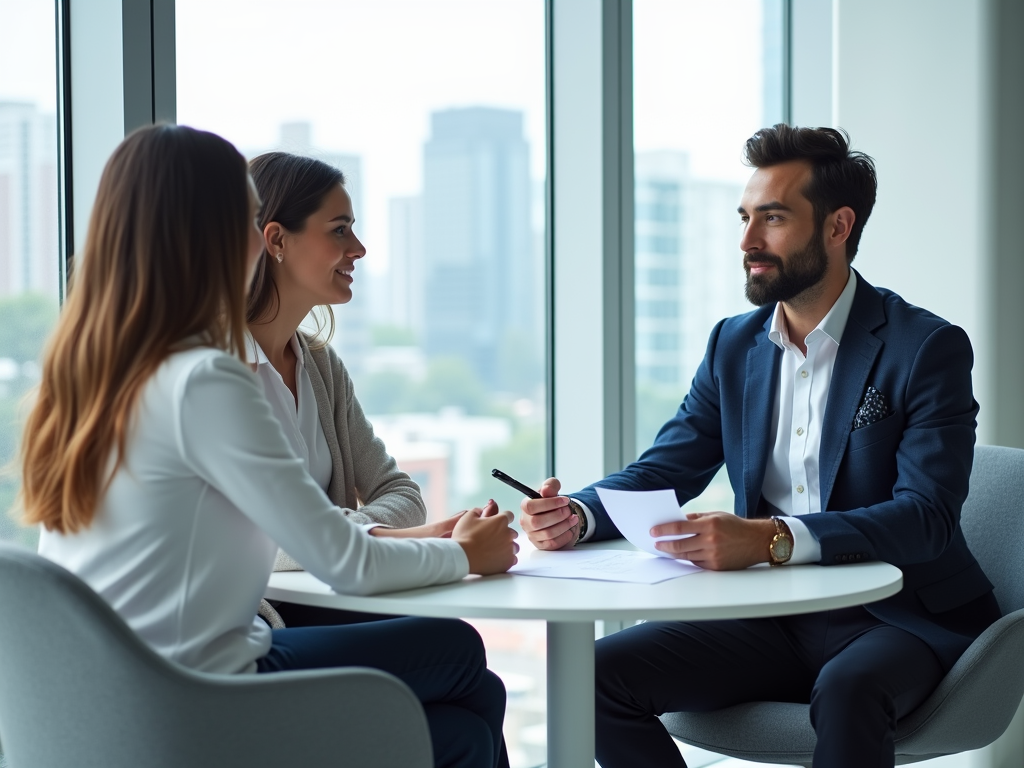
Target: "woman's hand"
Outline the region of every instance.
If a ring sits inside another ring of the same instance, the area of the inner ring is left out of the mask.
[[[499,512],[497,506],[492,500],[483,508],[475,508],[466,512],[458,518],[451,537],[460,544],[467,555],[470,573],[485,575],[505,572],[517,562],[516,554],[520,548],[514,541],[518,533],[508,525],[514,518],[511,512]]]
[[[373,536],[399,538],[450,538],[457,522],[467,511],[462,511],[452,516],[442,520],[418,526],[406,528],[391,528],[379,526],[370,529],[369,533]]]

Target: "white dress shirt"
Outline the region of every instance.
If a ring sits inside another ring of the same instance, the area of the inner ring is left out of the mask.
[[[159,654],[188,668],[219,673],[252,672],[271,644],[270,628],[255,615],[269,579],[279,545],[293,555],[307,570],[340,593],[367,594],[455,581],[468,573],[468,561],[460,545],[449,539],[393,539],[372,537],[334,506],[291,448],[252,371],[242,361],[217,349],[199,347],[170,355],[145,384],[132,421],[123,464],[113,476],[89,526],[75,534],[41,531],[39,553],[81,577]]]
[[[823,422],[832,375],[840,342],[851,310],[856,289],[856,274],[851,268],[845,288],[824,318],[805,338],[806,357],[790,339],[781,303],[775,307],[768,338],[783,351],[774,401],[770,443],[773,447],[767,463],[762,489],[765,499],[790,518],[787,523],[794,537],[794,549],[789,564],[819,562],[821,555],[819,543],[798,516],[821,512],[819,458]]]
[[[266,355],[256,340],[247,332],[246,337],[247,362],[252,366],[256,366],[256,373],[270,406],[295,454],[303,460],[308,473],[325,492],[329,487],[333,471],[332,457],[321,423],[317,404],[309,375],[305,367],[304,356],[296,334],[291,338],[290,345],[296,357],[295,370],[296,396],[292,395],[279,372],[271,365]]]
[[[762,490],[765,499],[791,518],[786,521],[794,537],[793,553],[787,564],[816,563],[821,559],[820,544],[798,516],[821,512],[819,472],[819,454],[824,413],[839,344],[851,310],[856,289],[856,275],[851,268],[845,288],[825,317],[805,338],[806,356],[790,341],[782,305],[776,305],[769,331],[769,339],[783,351],[774,401],[770,440],[773,447],[767,463]],[[589,539],[595,528],[593,512],[576,498],[587,517],[588,531],[583,540]]]

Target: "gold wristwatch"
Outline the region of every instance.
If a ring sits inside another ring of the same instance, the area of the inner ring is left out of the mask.
[[[586,515],[583,510],[577,502],[570,498],[568,500],[570,511],[578,516],[579,521],[577,535],[570,546],[573,546],[580,541],[587,532],[588,528],[588,521]]]
[[[791,557],[793,553],[794,541],[792,534],[787,524],[779,517],[773,517],[770,519],[774,522],[776,529],[776,533],[769,545],[769,562],[771,566],[777,566],[786,563]]]

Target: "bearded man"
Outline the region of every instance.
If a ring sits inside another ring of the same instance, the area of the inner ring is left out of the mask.
[[[848,135],[829,128],[796,128],[781,124],[757,132],[746,144],[746,162],[755,169],[739,204],[747,298],[759,309],[721,321],[712,331],[704,359],[679,410],[637,462],[597,483],[604,488],[638,490],[674,489],[681,505],[700,494],[724,463],[735,494],[735,512],[690,513],[685,521],[654,527],[651,535],[694,534],[688,538],[659,542],[658,549],[713,570],[740,569],[766,562],[783,567],[792,563],[845,564],[879,559],[901,568],[905,584],[900,594],[870,605],[799,616],[729,621],[643,623],[598,641],[596,657],[597,758],[604,768],[686,765],[657,716],[666,712],[707,711],[759,700],[808,703],[817,739],[813,765],[823,768],[894,766],[896,723],[925,699],[976,637],[1000,615],[991,585],[968,548],[959,521],[971,471],[978,407],[971,390],[972,349],[965,331],[885,290],[874,287],[850,267],[876,196],[876,171],[871,157],[850,149]],[[619,536],[592,486],[564,497],[553,477],[542,486],[542,499],[522,501],[522,527],[538,548],[551,550]]]

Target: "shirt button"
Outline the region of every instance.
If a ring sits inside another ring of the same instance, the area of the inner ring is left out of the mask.
[[[804,491],[804,487],[803,485],[799,485],[795,488],[797,492],[802,494]]]
[[[796,433],[798,436],[802,436],[804,434],[804,430],[802,427],[798,427],[800,428],[797,428]]]
[[[800,374],[802,378],[807,378],[808,376],[808,371],[806,370],[802,370],[801,369]]]

